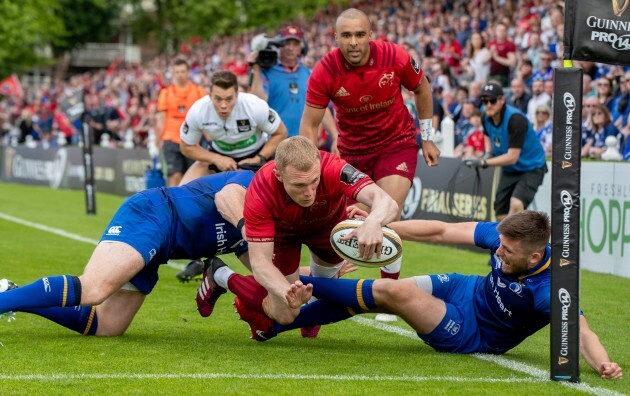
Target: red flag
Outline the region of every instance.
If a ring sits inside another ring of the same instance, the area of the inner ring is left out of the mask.
[[[123,60],[123,56],[118,56],[109,66],[106,72],[108,76],[112,76],[115,71]]]
[[[17,76],[14,74],[0,82],[0,94],[8,96],[15,96],[21,98],[24,96],[24,92]]]

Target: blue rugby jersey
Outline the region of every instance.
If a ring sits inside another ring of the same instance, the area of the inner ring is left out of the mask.
[[[247,251],[247,246],[242,237],[241,232],[223,218],[218,211],[214,203],[215,194],[225,186],[234,183],[247,188],[255,175],[252,171],[233,171],[220,173],[200,178],[180,187],[163,188],[147,190],[140,194],[147,194],[152,202],[161,201],[164,205],[168,205],[172,216],[172,223],[168,258],[173,259],[183,258],[187,259],[209,257],[222,254],[236,252],[237,256]]]
[[[491,250],[492,271],[485,277],[480,277],[476,286],[474,301],[477,319],[482,338],[489,348],[497,353],[506,352],[549,323],[550,317],[550,245],[547,245],[544,256],[540,263],[526,273],[517,277],[503,274],[501,270],[502,260],[495,254],[500,245],[499,233],[496,228],[499,223],[478,223],[475,229],[474,239],[477,246]]]

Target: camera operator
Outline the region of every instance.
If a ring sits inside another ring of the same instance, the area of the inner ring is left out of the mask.
[[[252,68],[252,72],[250,88],[251,93],[268,102],[269,106],[277,111],[288,129],[288,136],[294,136],[299,134],[299,125],[305,105],[307,82],[311,72],[300,60],[301,56],[307,53],[306,42],[302,31],[296,27],[290,26],[282,30],[280,36],[273,40],[268,40],[262,35],[258,36],[252,43],[253,51],[248,60]],[[328,110],[322,122],[335,141],[337,134],[337,130],[331,113]],[[275,47],[279,48],[279,56],[275,55]]]

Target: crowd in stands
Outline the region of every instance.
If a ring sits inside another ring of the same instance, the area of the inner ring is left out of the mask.
[[[533,124],[546,153],[550,155],[552,126],[553,68],[561,65],[563,52],[564,0],[373,0],[350,2],[353,6],[366,11],[371,19],[375,39],[391,41],[403,45],[414,58],[422,61],[423,69],[430,79],[434,94],[434,125],[438,130],[444,117],[451,117],[455,123],[455,152],[457,156],[483,155],[483,147],[478,145],[480,129],[481,88],[486,81],[496,80],[504,86],[507,103],[521,110]],[[160,89],[168,85],[173,57],[161,56],[142,64],[124,64],[71,77],[66,81],[59,80],[37,87],[27,87],[23,98],[5,96],[0,99],[0,144],[26,144],[52,147],[62,144],[77,144],[80,121],[70,122],[60,108],[61,101],[79,91],[85,92],[86,111],[92,115],[91,127],[110,137],[104,144],[115,147],[131,141],[137,146],[146,145],[148,137],[155,132],[156,104]],[[630,160],[629,118],[630,114],[630,68],[596,63],[573,61],[584,70],[582,121],[583,157],[600,158],[612,146]],[[189,60],[192,81],[207,87],[210,76],[217,70],[227,69],[236,73],[243,90],[248,90],[250,41],[258,30],[232,36],[214,37],[208,42],[193,41],[182,44],[177,55]],[[333,27],[341,5],[332,5],[307,20],[303,18],[290,22],[303,29],[309,50],[301,61],[310,68],[335,46]]]

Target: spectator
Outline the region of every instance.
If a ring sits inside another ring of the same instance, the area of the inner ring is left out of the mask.
[[[552,80],[545,80],[543,84],[543,91],[550,97],[550,101],[553,101],[554,87],[554,81]]]
[[[464,157],[468,157],[482,158],[485,154],[485,141],[482,124],[482,112],[478,109],[474,109],[470,118],[471,127],[472,127],[470,132],[466,138]]]
[[[438,49],[438,58],[450,68],[450,73],[455,75],[459,74],[460,68],[460,63],[462,56],[462,48],[456,39],[455,41],[455,33],[452,27],[446,25],[443,30],[442,40]]]
[[[498,23],[495,27],[494,31],[495,35],[495,40],[488,45],[491,54],[490,69],[490,80],[497,80],[503,86],[507,86],[509,81],[511,70],[516,64],[516,48],[513,42],[507,39],[507,27],[502,23]]]
[[[467,71],[472,77],[474,81],[480,84],[485,84],[490,72],[490,67],[491,55],[490,51],[486,48],[484,40],[480,33],[476,32],[471,35],[471,36],[467,46],[467,54],[469,59],[468,63],[469,67]]]
[[[551,65],[552,57],[551,53],[547,50],[543,50],[540,55],[540,63],[533,76],[534,80],[539,79],[545,81],[553,79],[553,68]]]
[[[590,120],[587,126],[585,137],[585,143],[582,149],[582,157],[600,159],[606,148],[605,141],[608,136],[615,136],[618,140],[618,147],[623,147],[623,138],[618,129],[613,125],[611,115],[608,109],[605,105],[598,103],[592,107]]]
[[[544,83],[542,79],[537,79],[533,81],[532,90],[532,97],[528,103],[527,116],[530,122],[535,122],[535,112],[536,108],[540,105],[544,105],[551,106],[551,99],[548,94],[544,90]]]
[[[519,77],[512,79],[510,86],[511,91],[507,101],[508,104],[518,109],[523,113],[527,113],[527,109],[531,96],[525,89],[525,82]]]
[[[610,112],[611,109],[611,105],[613,97],[612,92],[612,81],[607,78],[603,77],[598,79],[597,80],[597,91],[596,95],[600,103],[606,106]]]
[[[519,66],[517,76],[524,82],[526,90],[531,93],[533,82],[533,69],[532,62],[526,58]]]
[[[465,150],[464,151],[466,139],[469,135],[473,127],[471,120],[472,115],[476,109],[472,101],[467,100],[463,104],[460,116],[455,124],[454,139],[454,157],[458,158],[464,156]]]
[[[552,150],[552,134],[553,130],[552,125],[551,110],[549,106],[542,104],[537,107],[535,114],[536,119],[533,126],[537,136],[542,145],[544,150],[547,157],[551,156]]]

